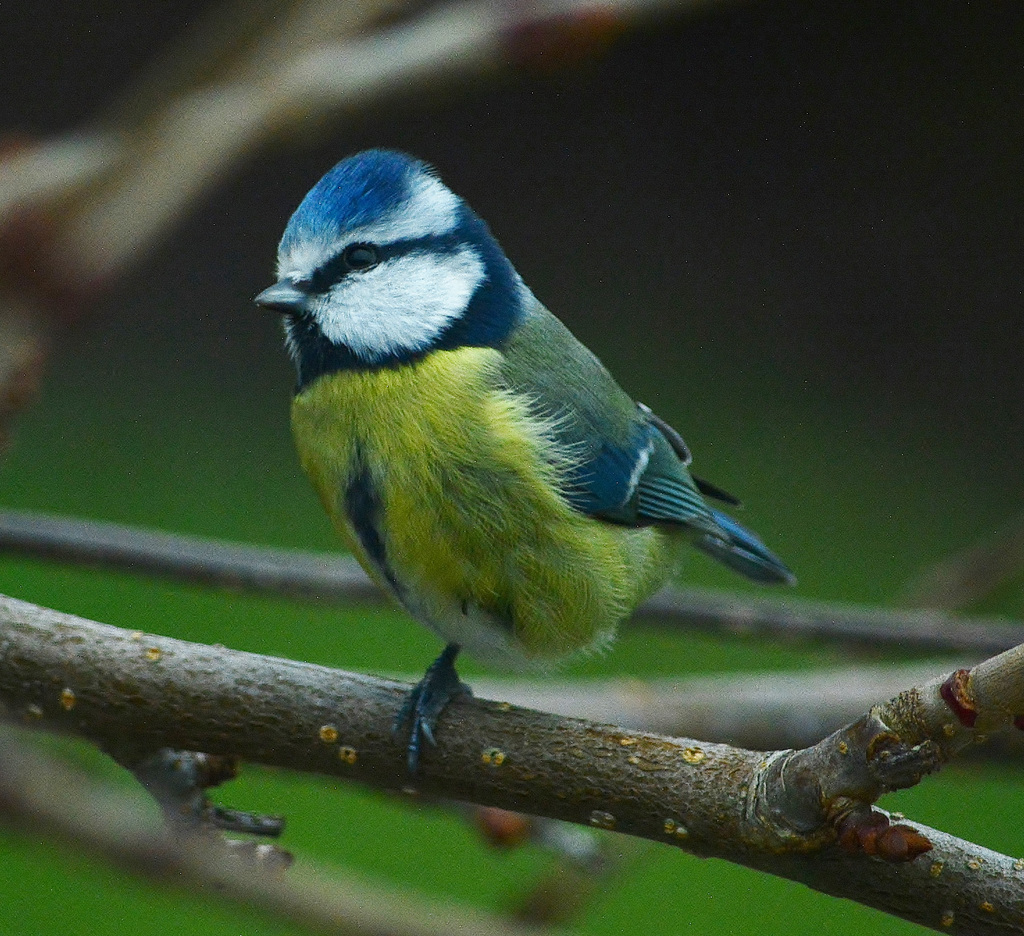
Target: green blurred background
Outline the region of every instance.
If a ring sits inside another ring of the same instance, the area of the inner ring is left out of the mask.
[[[320,124],[262,151],[208,199],[102,305],[96,318],[63,332],[39,401],[21,417],[14,446],[0,467],[0,503],[268,544],[330,550],[337,544],[295,460],[286,421],[292,376],[276,322],[249,301],[272,277],[274,249],[285,220],[310,185],[339,158],[368,145],[399,146],[431,161],[488,222],[533,290],[607,363],[627,388],[684,432],[701,473],[745,500],[744,518],[798,571],[800,595],[890,605],[921,567],[999,530],[1023,511],[1020,378],[1024,239],[1024,14],[1019,4],[715,4],[626,33],[606,52],[567,69],[516,68],[443,92],[425,91],[374,105],[341,128]],[[0,556],[0,591],[117,625],[370,672],[418,674],[439,649],[434,638],[395,611],[278,601]],[[288,814],[284,845],[303,858],[356,868],[430,893],[501,909],[549,866],[550,858],[532,847],[506,854],[484,846],[457,816],[326,781],[252,768],[219,795],[224,803]],[[89,117],[207,4],[183,2],[131,9],[56,1],[2,7],[0,127],[36,133],[65,132]],[[655,847],[629,863],[579,921],[585,933],[909,933],[910,925],[718,862]],[[0,931],[13,934],[292,933],[196,896],[167,895],[42,841],[2,833],[0,842]],[[668,635],[634,625],[605,657],[574,666],[569,675],[653,675],[836,665],[866,657],[828,647]],[[1006,853],[1024,854],[1020,773],[1007,768],[960,765],[883,804]],[[1018,576],[976,610],[1024,617],[1024,589]],[[744,584],[695,555],[686,580],[739,590]]]

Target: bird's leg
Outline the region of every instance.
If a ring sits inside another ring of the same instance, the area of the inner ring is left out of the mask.
[[[396,733],[405,728],[411,728],[407,750],[407,761],[410,774],[417,773],[423,738],[432,745],[437,744],[432,733],[440,715],[449,702],[462,695],[472,695],[470,688],[460,681],[454,666],[455,660],[460,650],[460,645],[452,643],[447,645],[440,655],[428,668],[424,676],[410,692],[395,720],[393,729]]]

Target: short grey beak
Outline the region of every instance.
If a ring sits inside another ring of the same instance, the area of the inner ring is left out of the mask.
[[[259,293],[253,300],[258,306],[283,314],[297,314],[307,310],[311,299],[310,293],[304,291],[288,281],[283,280],[276,283]]]

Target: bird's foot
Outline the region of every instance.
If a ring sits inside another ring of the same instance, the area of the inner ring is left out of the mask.
[[[464,695],[472,695],[471,689],[459,680],[454,663],[460,649],[459,644],[449,644],[427,670],[424,676],[410,692],[394,722],[393,731],[398,733],[405,729],[410,730],[407,751],[407,761],[410,774],[416,774],[423,740],[436,745],[433,730],[443,710],[454,699]]]

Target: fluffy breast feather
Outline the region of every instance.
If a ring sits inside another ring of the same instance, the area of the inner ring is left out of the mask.
[[[574,510],[562,493],[574,454],[560,446],[550,421],[531,410],[531,400],[502,387],[502,353],[488,347],[434,352],[415,364],[372,371],[345,371],[320,378],[295,398],[291,417],[301,460],[334,522],[364,566],[378,581],[391,582],[391,590],[411,614],[446,639],[462,643],[469,653],[514,665],[539,663],[603,645],[633,606],[664,578],[669,557],[664,534],[652,528],[634,529],[603,523]],[[377,505],[376,528],[387,569],[365,552],[346,505],[346,493],[360,476],[368,481]]]

